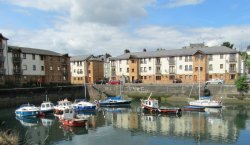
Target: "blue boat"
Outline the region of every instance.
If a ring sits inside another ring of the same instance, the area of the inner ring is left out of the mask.
[[[183,110],[186,111],[194,111],[205,112],[205,107],[201,106],[194,106],[190,105],[188,106],[183,106]]]
[[[97,103],[100,105],[98,106],[105,107],[118,107],[129,106],[131,102],[131,100],[126,100],[122,99],[122,96],[116,96],[114,97],[109,97],[104,100],[99,100]]]
[[[22,105],[17,109],[15,111],[16,116],[27,117],[37,117],[39,114],[39,108],[34,106],[35,105],[31,104],[27,103],[29,104],[24,104]]]
[[[96,105],[92,103],[88,102],[83,99],[76,99],[74,103],[72,104],[73,108],[77,111],[95,111],[96,109]]]
[[[38,118],[30,117],[26,117],[16,116],[16,118],[22,125],[27,127],[38,126],[39,122]]]

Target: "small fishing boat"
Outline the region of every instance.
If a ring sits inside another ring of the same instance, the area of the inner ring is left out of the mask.
[[[52,115],[54,111],[54,104],[53,103],[49,101],[46,101],[42,103],[40,107],[40,114],[38,115],[43,116]]]
[[[37,117],[39,113],[39,108],[32,104],[31,104],[27,103],[29,104],[24,104],[22,105],[17,109],[15,111],[16,116],[27,117]]]
[[[188,105],[190,106],[183,106],[183,110],[186,111],[195,111],[204,112],[205,111],[205,107],[201,106],[192,106]]]
[[[78,127],[85,126],[87,121],[88,120],[84,118],[80,118],[76,117],[76,114],[74,109],[70,107],[71,108],[64,109],[63,112],[62,117],[61,115],[60,121],[61,121],[63,125],[74,127]]]
[[[54,113],[57,114],[62,114],[64,110],[69,108],[70,107],[72,103],[69,101],[67,100],[69,99],[65,99],[61,101],[58,101],[58,105],[54,106]]]
[[[141,106],[143,110],[144,111],[148,112],[147,111],[154,113],[170,114],[179,114],[183,111],[179,108],[177,107],[165,108],[167,107],[162,108],[164,107],[159,107],[158,102],[158,100],[154,99],[152,99],[150,98],[152,94],[153,93],[151,93],[147,100],[141,100]]]
[[[123,96],[116,96],[114,97],[109,97],[104,100],[100,100],[96,103],[101,107],[120,107],[129,106],[131,102],[131,100],[125,100],[121,97]]]
[[[96,111],[96,105],[92,103],[86,101],[82,99],[76,99],[74,103],[72,104],[73,108],[77,111]]]
[[[191,101],[190,100],[189,105],[194,106],[199,106],[209,108],[222,108],[222,103],[221,101],[213,100],[212,97],[208,96],[203,96],[205,97],[199,97],[199,99],[197,100]]]

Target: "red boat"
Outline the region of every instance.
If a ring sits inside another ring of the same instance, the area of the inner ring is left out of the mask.
[[[61,121],[63,125],[74,127],[79,127],[86,126],[87,120],[88,119],[78,118],[77,119],[76,114],[73,108],[69,108],[64,110],[63,109],[63,113],[61,117],[60,116],[60,121]]]
[[[154,113],[158,113],[173,114],[180,114],[182,112],[181,108],[174,107],[172,108],[160,108],[158,104],[158,100],[154,99],[152,99],[150,98],[151,94],[150,95],[147,100],[141,100],[141,106],[144,111],[148,111]]]

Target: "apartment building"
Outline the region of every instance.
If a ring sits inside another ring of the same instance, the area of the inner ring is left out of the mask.
[[[199,81],[204,82],[211,79],[218,78],[224,79],[226,83],[233,83],[241,71],[241,61],[240,57],[239,52],[233,49],[222,46],[207,47],[202,44],[197,45],[191,45],[188,47],[184,47],[181,49],[164,50],[162,49],[155,51],[147,52],[145,49],[141,52],[131,52],[127,50],[122,55],[112,58],[111,63],[111,74],[113,74],[112,78],[118,80],[124,78],[129,82],[133,82],[134,80],[141,79],[145,83],[172,83],[173,79],[179,78],[185,83],[195,83]]]
[[[102,58],[100,57],[96,57],[92,55],[84,55],[80,56],[75,56],[70,59],[71,73],[71,84],[81,84],[88,83],[92,84],[96,82],[96,81],[104,78],[104,62]]]
[[[70,83],[70,57],[66,54],[59,54],[59,53],[47,50],[32,48],[23,47],[15,46],[8,46],[7,61],[7,72],[8,80],[16,83],[17,84],[24,84],[32,82],[34,83],[41,84],[63,84]]]
[[[7,40],[9,40],[0,33],[0,85],[3,85],[5,82],[6,69],[7,65],[6,57],[7,55]]]

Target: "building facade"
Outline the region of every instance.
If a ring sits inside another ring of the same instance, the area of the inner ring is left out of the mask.
[[[88,83],[92,84],[96,82],[97,80],[101,80],[104,79],[104,62],[102,58],[100,57],[96,57],[92,55],[85,55],[81,56],[76,56],[72,57],[70,61],[71,71],[71,84],[81,84]]]
[[[211,79],[218,78],[223,79],[227,83],[233,83],[236,78],[240,75],[241,71],[241,59],[238,51],[223,46],[207,47],[203,45],[190,45],[190,47],[186,47],[181,49],[165,50],[161,50],[149,52],[145,50],[141,52],[132,52],[127,51],[122,55],[112,58],[111,63],[111,74],[116,74],[111,76],[112,78],[118,80],[125,77],[127,82],[133,82],[136,80],[141,80],[145,83],[172,83],[174,78],[180,78],[183,83],[196,83],[199,81],[204,82]]]
[[[0,85],[3,85],[5,82],[6,69],[7,65],[6,57],[7,55],[7,40],[9,40],[0,33]]]
[[[14,46],[8,46],[7,60],[7,64],[6,73],[8,81],[14,82],[15,84],[20,85],[29,83],[30,84],[42,85],[43,84],[66,84],[70,83],[70,59],[68,55],[66,54],[60,54],[52,51],[40,49],[31,48]]]

